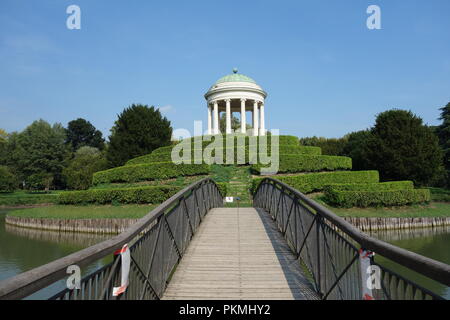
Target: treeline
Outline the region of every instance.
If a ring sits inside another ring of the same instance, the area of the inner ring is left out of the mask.
[[[145,105],[137,105],[133,104],[121,113],[111,129],[111,134],[107,143],[103,137],[102,133],[98,130],[87,120],[80,118],[69,122],[66,127],[59,123],[51,124],[41,119],[34,122],[20,132],[7,133],[4,129],[0,129],[0,192],[11,192],[19,188],[29,190],[73,189],[78,190],[88,189],[91,184],[93,173],[102,170],[121,165],[132,158],[147,154],[159,147],[169,145],[172,133],[170,123],[156,108]]]
[[[322,154],[352,157],[353,163],[353,170],[379,170],[382,181],[411,180],[418,186],[429,186],[450,187],[450,102],[444,107],[440,108],[442,124],[434,127],[425,125],[422,119],[410,111],[394,109],[383,112],[376,117],[375,124],[369,129],[350,133],[341,138],[306,137],[300,139],[300,144],[307,146],[315,146],[322,147]]]

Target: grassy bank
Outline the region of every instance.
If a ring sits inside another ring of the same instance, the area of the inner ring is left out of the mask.
[[[7,214],[11,216],[27,218],[62,219],[93,219],[116,218],[140,218],[144,216],[158,205],[134,205],[112,206],[105,205],[101,206],[83,206],[61,205],[13,210]]]
[[[403,218],[424,217],[450,217],[450,203],[438,202],[431,202],[430,204],[422,205],[416,205],[404,206],[388,208],[384,207],[378,208],[335,208],[328,205],[323,201],[323,195],[317,195],[312,197],[316,201],[328,208],[339,216],[344,217],[364,217],[397,218],[405,217]]]
[[[0,193],[0,206],[13,206],[28,205],[48,203],[56,203],[58,195],[62,191],[54,191],[47,193],[31,193],[24,191],[17,191],[10,193]]]

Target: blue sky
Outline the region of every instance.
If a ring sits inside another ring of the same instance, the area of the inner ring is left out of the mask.
[[[431,125],[438,124],[439,108],[450,101],[450,0],[368,1],[361,0],[335,1],[262,1],[185,1],[27,0],[0,0],[0,126],[9,132],[22,130],[33,121],[40,118],[65,125],[71,120],[81,117],[90,121],[107,136],[119,112],[132,103],[142,103],[161,107],[175,128],[193,129],[193,120],[206,120],[206,105],[203,95],[216,80],[237,67],[240,72],[254,78],[269,94],[266,104],[266,128],[280,129],[282,134],[335,137],[372,126],[377,113],[392,108],[410,109]],[[67,30],[66,25],[66,7],[72,3],[81,7],[81,30]],[[381,6],[382,30],[367,30],[367,7],[372,4]]]

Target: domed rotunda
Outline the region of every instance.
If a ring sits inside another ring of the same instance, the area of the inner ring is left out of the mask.
[[[219,123],[219,112],[226,112],[226,134],[232,134],[231,122],[232,112],[240,112],[241,126],[239,132],[246,134],[246,111],[252,112],[252,127],[251,134],[255,136],[261,135],[265,135],[266,131],[265,126],[264,103],[267,93],[251,78],[242,74],[239,74],[237,69],[233,69],[233,73],[225,76],[216,81],[212,87],[208,91],[204,96],[207,101],[208,115],[208,134],[220,134]]]

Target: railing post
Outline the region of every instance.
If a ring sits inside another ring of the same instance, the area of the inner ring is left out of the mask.
[[[316,227],[316,242],[317,262],[317,275],[316,279],[317,283],[319,297],[322,298],[323,294],[321,284],[321,272],[320,245],[320,231],[321,223],[323,223],[321,216],[317,216]]]

